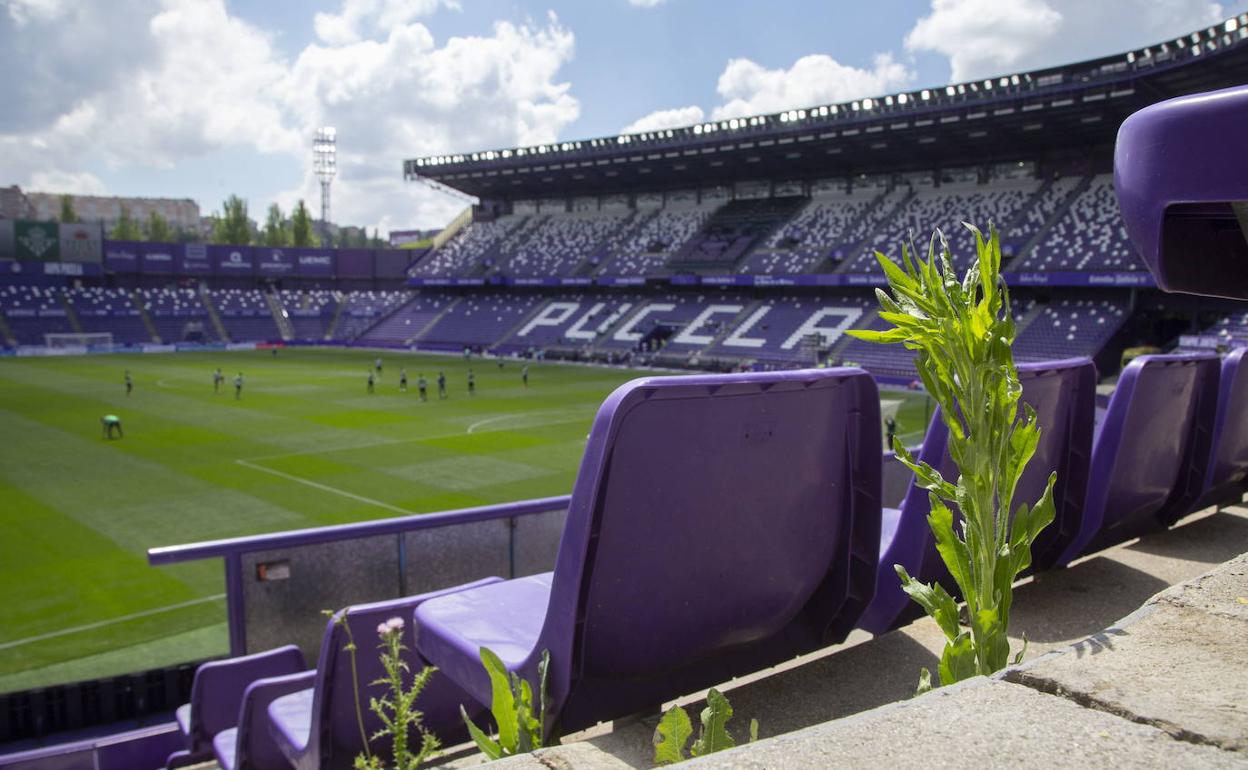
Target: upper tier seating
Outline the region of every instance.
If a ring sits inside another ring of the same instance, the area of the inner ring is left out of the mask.
[[[515,226],[518,219],[510,216],[488,222],[474,222],[467,225],[441,248],[428,255],[409,271],[411,275],[425,277],[450,277],[461,276],[479,264],[483,256],[503,238],[511,227]]]
[[[570,276],[580,264],[599,253],[608,237],[620,227],[627,217],[625,213],[587,213],[559,214],[541,219],[535,227],[528,229],[526,241],[513,250],[507,250],[505,246],[500,250],[501,272],[514,277]]]
[[[1089,187],[1074,200],[1065,215],[1051,227],[1045,236],[1015,269],[1032,271],[1091,270],[1132,271],[1146,269],[1138,258],[1123,226],[1111,175],[1106,174],[1094,177]]]
[[[1033,237],[1056,213],[1061,206],[1082,181],[1082,177],[1059,177],[1051,182],[1021,213],[1010,226],[1009,232],[1004,234],[1012,241],[1021,245]]]
[[[335,336],[340,340],[351,341],[372,326],[382,317],[392,311],[411,297],[411,292],[404,290],[365,290],[351,292],[344,297],[340,314],[339,327]]]
[[[491,647],[508,670],[533,683],[544,652],[549,652],[545,734],[571,731],[659,706],[666,700],[771,666],[844,639],[864,607],[874,586],[879,535],[879,462],[880,444],[878,391],[869,375],[844,369],[758,374],[646,378],[623,385],[607,398],[595,419],[571,498],[553,572],[467,589],[423,602],[415,612],[418,652],[479,703],[491,702],[491,685],[478,657],[481,646]]]
[[[766,240],[764,247],[753,252],[738,269],[739,273],[758,274],[794,274],[811,272],[829,258],[835,259],[849,248],[863,241],[884,216],[894,207],[902,195],[899,191],[882,196],[873,191],[856,196],[821,197],[812,199],[796,216],[780,227]]]
[[[83,332],[108,332],[112,334],[115,343],[129,344],[148,343],[152,341],[138,309],[133,303],[127,290],[119,288],[87,287],[78,287],[66,290],[66,296],[73,308]]]
[[[962,223],[971,223],[987,234],[990,222],[1002,227],[1016,216],[1040,185],[1036,180],[1015,180],[1010,182],[976,186],[958,185],[929,189],[917,193],[896,212],[885,220],[844,270],[848,273],[875,273],[880,271],[874,253],[877,249],[899,263],[903,243],[908,245],[912,238],[919,255],[926,257],[931,236],[938,227],[943,232],[948,242],[954,265],[961,271],[976,259],[975,238]]]
[[[60,288],[33,286],[0,286],[0,311],[4,316],[11,331],[19,344],[28,345],[45,345],[45,333],[68,333],[73,332],[62,299],[62,292]]]
[[[661,274],[663,266],[672,255],[683,247],[700,229],[714,210],[715,206],[662,208],[656,212],[640,212],[639,216],[644,218],[644,223],[622,239],[620,243],[609,246],[608,250],[611,256],[605,260],[597,273],[603,275],[634,276]]]
[[[280,338],[279,330],[262,291],[254,289],[214,289],[208,291],[209,299],[213,304],[223,325],[233,341],[256,341],[275,340]]]
[[[699,232],[677,251],[668,262],[668,267],[674,270],[708,267],[713,268],[732,268],[756,243],[794,215],[807,200],[800,196],[732,200],[715,211]]]

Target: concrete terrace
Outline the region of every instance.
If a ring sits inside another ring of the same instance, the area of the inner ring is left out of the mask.
[[[736,713],[728,728],[743,741],[752,717],[760,722],[760,742],[686,763],[692,766],[747,768],[865,766],[929,768],[951,766],[1083,767],[1087,766],[1248,767],[1248,657],[1243,651],[1248,625],[1248,505],[1197,514],[1178,527],[1086,557],[1064,569],[1028,579],[1017,588],[1012,623],[1014,650],[1027,635],[1026,662],[997,675],[912,698],[920,666],[935,670],[944,638],[927,617],[876,639],[857,631],[843,644],[722,686]],[[564,745],[501,761],[499,770],[650,768],[656,714],[565,736]],[[445,767],[477,766],[482,758],[463,749],[445,755]],[[704,692],[682,699],[696,725]]]

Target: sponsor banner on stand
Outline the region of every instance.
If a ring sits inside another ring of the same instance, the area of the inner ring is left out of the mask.
[[[143,243],[141,247],[140,269],[143,274],[168,275],[173,274],[175,265],[175,255],[182,250],[182,244],[156,243]]]
[[[281,276],[293,274],[295,266],[295,259],[293,250],[280,248],[266,247],[256,247],[254,251],[258,274],[266,276]]]
[[[59,246],[61,261],[99,264],[102,260],[103,252],[103,235],[102,224],[96,223],[59,224]]]
[[[104,265],[106,270],[117,273],[139,273],[139,268],[140,255],[143,244],[135,242],[107,240],[104,244]]]
[[[212,273],[212,263],[209,257],[208,245],[200,243],[189,243],[183,245],[180,251],[175,253],[175,272],[182,275],[207,275]]]
[[[296,251],[296,275],[310,277],[332,277],[334,273],[334,251],[323,249]]]
[[[596,280],[596,284],[603,285],[628,286],[640,286],[645,284],[645,276],[599,276]]]
[[[209,258],[217,275],[226,276],[251,276],[254,272],[253,248],[247,246],[219,245],[209,245],[208,250]]]
[[[15,239],[15,256],[19,260],[60,261],[60,242],[57,222],[16,220],[14,225]]]

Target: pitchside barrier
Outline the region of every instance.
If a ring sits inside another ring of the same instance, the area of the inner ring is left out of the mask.
[[[308,660],[316,660],[325,624],[322,610],[334,610],[361,602],[378,601],[450,587],[489,576],[515,578],[553,570],[569,499],[569,495],[365,522],[150,549],[148,562],[155,566],[214,558],[223,560],[231,657],[291,643],[299,645]]]

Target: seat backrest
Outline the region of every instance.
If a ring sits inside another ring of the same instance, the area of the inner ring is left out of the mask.
[[[1095,438],[1087,496],[1079,532],[1058,560],[1064,564],[1079,556],[1165,526],[1193,504],[1203,489],[1212,440],[1220,364],[1216,354],[1138,356],[1123,370]]]
[[[191,714],[188,750],[195,755],[211,751],[213,737],[219,732],[236,726],[243,695],[249,684],[259,678],[302,670],[305,666],[302,652],[293,644],[274,649],[229,659],[204,663],[197,669],[190,698]]]
[[[1218,403],[1213,432],[1213,446],[1205,483],[1209,499],[1214,502],[1221,502],[1225,499],[1236,499],[1242,494],[1248,475],[1248,366],[1242,365],[1247,350],[1238,348],[1233,350],[1223,359],[1220,370]]]
[[[1023,473],[1015,490],[1010,513],[1011,517],[1021,504],[1034,505],[1044,491],[1050,472],[1058,473],[1054,491],[1055,519],[1033,543],[1032,554],[1034,570],[1050,567],[1078,531],[1087,483],[1092,443],[1093,414],[1095,403],[1096,368],[1087,357],[1048,362],[1020,364],[1017,368],[1022,391],[1021,400],[1035,408],[1041,433],[1036,451]],[[913,481],[903,501],[897,537],[913,537],[922,539],[920,566],[913,575],[924,582],[941,581],[951,593],[958,591],[938,554],[927,520],[930,511],[929,492]],[[946,480],[956,481],[959,471],[948,450],[948,432],[938,407],[929,425],[918,459],[938,469]],[[915,604],[913,618],[922,613]],[[892,565],[880,565],[891,573]]]
[[[564,730],[621,715],[818,647],[847,633],[872,595],[879,534],[880,432],[878,393],[873,379],[859,368],[638,379],[611,394],[598,413],[573,493],[552,584],[550,605],[537,648],[551,650],[550,701]]]
[[[396,616],[404,621],[405,660],[413,674],[422,670],[425,664],[416,651],[412,629],[413,612],[419,603],[440,594],[497,581],[491,578],[464,586],[409,597],[351,606],[329,620],[321,647],[313,698],[312,733],[309,737],[309,750],[318,754],[320,768],[327,770],[348,770],[365,746],[357,716],[354,681],[359,683],[359,705],[363,718],[363,734],[371,736],[384,726],[369,708],[370,698],[386,696],[388,685],[374,683],[387,677],[380,659],[381,651],[378,626]],[[446,677],[435,673],[415,705],[424,712],[423,726],[442,740],[443,745],[452,745],[467,736],[457,706],[463,702],[470,715],[481,709]],[[373,753],[388,759],[389,741],[370,743]],[[452,703],[450,709],[428,709],[425,703]],[[354,668],[347,647],[353,640],[356,650]],[[336,622],[345,613],[346,627]]]

